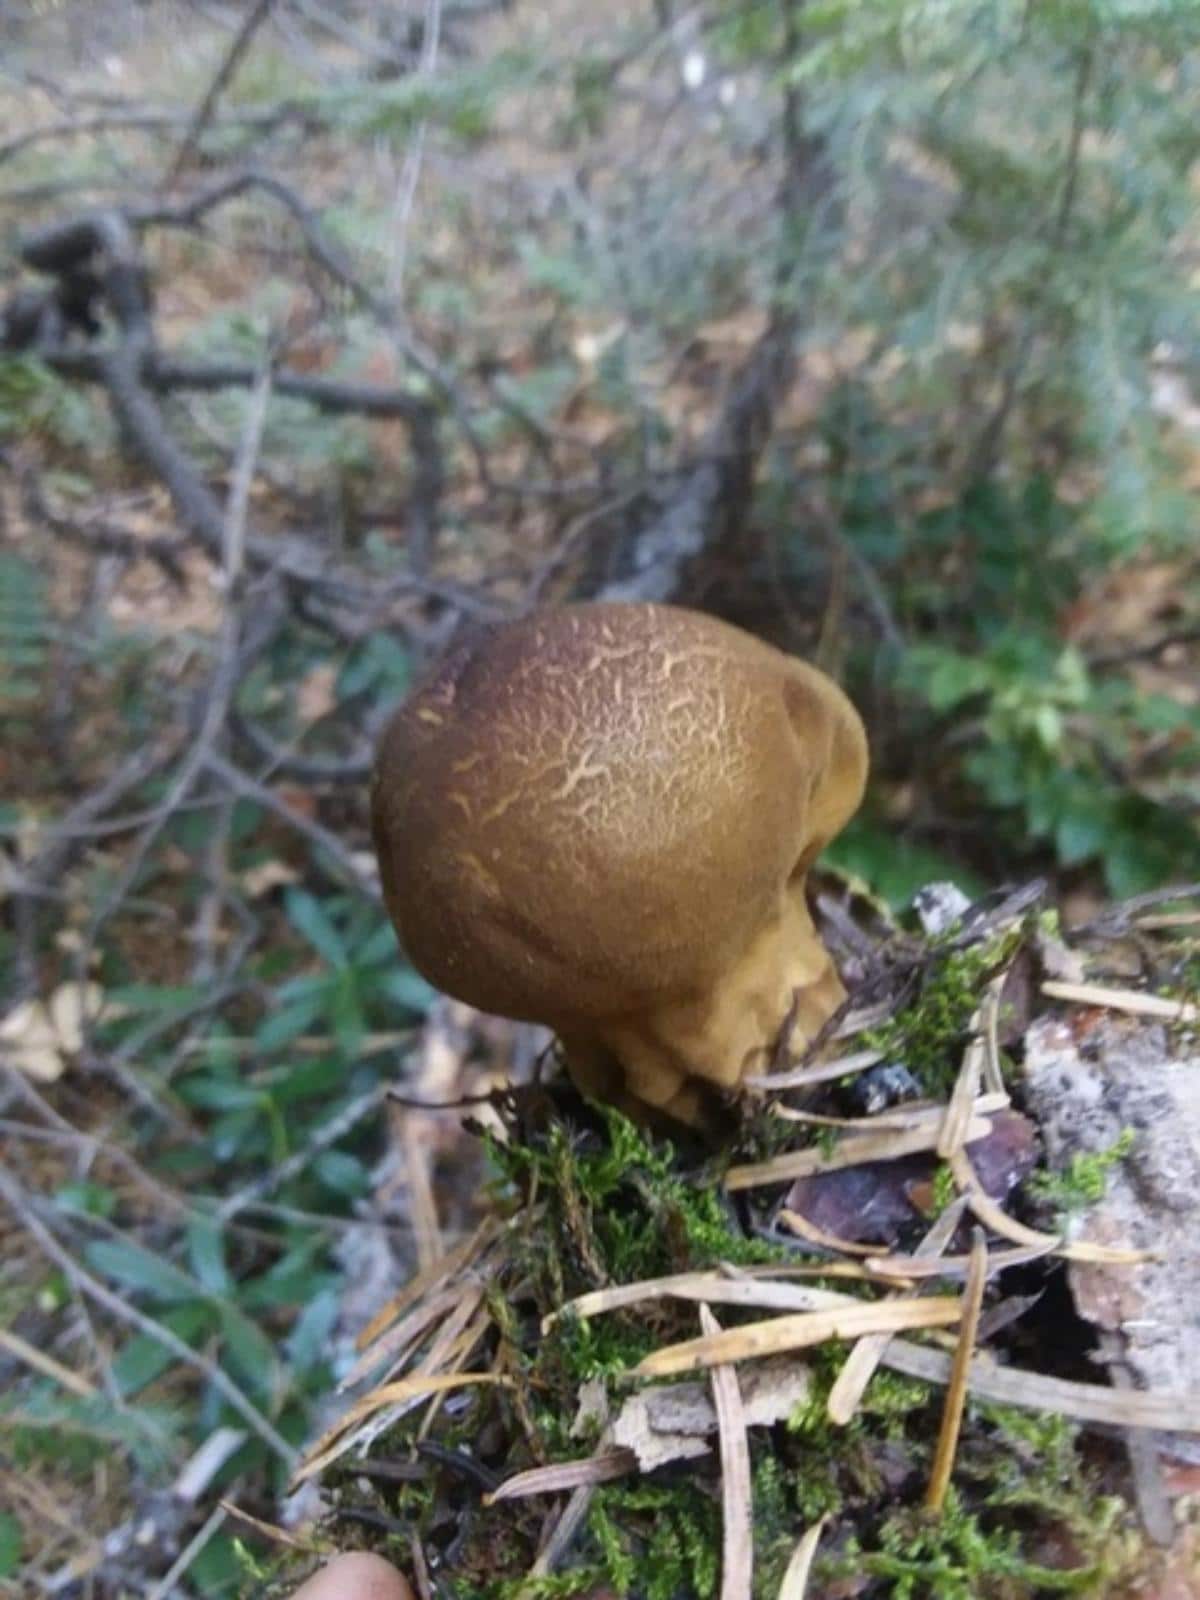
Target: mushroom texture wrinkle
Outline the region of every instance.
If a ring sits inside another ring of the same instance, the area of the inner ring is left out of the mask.
[[[844,997],[840,979],[814,930],[804,893],[807,868],[860,805],[868,763],[862,723],[841,690],[817,669],[705,614],[669,606],[595,603],[546,610],[485,630],[458,646],[397,713],[381,743],[372,789],[372,822],[387,906],[409,958],[435,986],[481,1009],[554,1028],[580,1089],[636,1115],[658,1112],[693,1125],[706,1121],[714,1090],[735,1091],[745,1074],[761,1066],[794,1003],[796,1040],[811,1038]]]

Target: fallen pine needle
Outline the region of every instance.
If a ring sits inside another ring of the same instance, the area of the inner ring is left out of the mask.
[[[930,1480],[925,1499],[926,1509],[939,1515],[943,1509],[953,1470],[967,1395],[968,1375],[976,1344],[979,1321],[987,1276],[987,1252],[982,1227],[974,1230],[971,1254],[971,1263],[961,1303],[962,1312]]]
[[[753,1575],[752,1500],[750,1458],[744,1409],[736,1370],[730,1363],[713,1366],[711,1373],[712,1398],[717,1418],[722,1487],[723,1542],[721,1600],[751,1600]],[[703,1336],[713,1339],[720,1338],[723,1330],[708,1305],[700,1304],[699,1315]]]
[[[975,1216],[985,1227],[1016,1244],[1043,1253],[1054,1253],[1065,1259],[1093,1264],[1116,1265],[1132,1265],[1161,1258],[1157,1251],[1099,1245],[1086,1241],[1065,1242],[1060,1235],[1051,1235],[1028,1227],[1012,1218],[986,1194],[965,1149],[960,1148],[949,1157],[948,1164],[960,1193],[967,1195],[970,1208]]]
[[[778,1595],[778,1600],[804,1600],[814,1559],[827,1519],[824,1515],[819,1521],[809,1528],[798,1542],[789,1561]]]
[[[565,1315],[572,1314],[583,1319],[638,1304],[668,1298],[790,1311],[811,1311],[858,1303],[852,1297],[817,1288],[750,1277],[731,1277],[716,1271],[697,1271],[593,1291],[578,1297],[543,1319],[542,1328],[546,1333]]]
[[[961,1313],[958,1297],[921,1297],[909,1301],[853,1302],[834,1308],[774,1318],[666,1347],[652,1353],[624,1375],[627,1379],[666,1376],[705,1369],[718,1364],[779,1354],[836,1339],[853,1338],[865,1333],[947,1327],[956,1324]]]
[[[1194,1004],[1136,990],[1081,983],[1048,980],[1042,983],[1042,993],[1051,998],[1175,1022],[1195,1022],[1200,1016],[1200,1009]]]
[[[826,1410],[829,1420],[837,1426],[844,1426],[852,1419],[890,1341],[891,1333],[881,1332],[864,1336],[854,1344],[829,1393]],[[952,1239],[966,1207],[965,1198],[961,1196],[941,1212],[917,1247],[916,1259],[935,1261]]]
[[[776,1214],[775,1223],[794,1235],[821,1248],[853,1256],[878,1257],[887,1245],[876,1243],[872,1244],[848,1240],[827,1232],[799,1213],[783,1206]]]
[[[1116,1428],[1146,1428],[1159,1431],[1200,1435],[1200,1392],[1127,1391],[1044,1376],[1032,1371],[1001,1366],[984,1356],[975,1356],[968,1373],[968,1389],[975,1398],[991,1402],[1059,1414],[1074,1421]],[[938,1384],[948,1383],[954,1358],[947,1353],[905,1340],[892,1340],[885,1354],[883,1364],[909,1377]]]
[[[866,1050],[842,1058],[838,1060],[813,1066],[794,1068],[779,1073],[748,1075],[743,1082],[747,1087],[769,1091],[778,1091],[802,1087],[831,1081],[866,1070],[884,1059],[883,1053],[875,1050]]]
[[[638,1464],[636,1454],[630,1449],[620,1447],[602,1450],[590,1457],[574,1461],[548,1465],[519,1472],[504,1481],[498,1488],[482,1497],[482,1503],[486,1505],[536,1494],[572,1491],[582,1486],[608,1482],[637,1470]]]
[[[428,1295],[372,1342],[359,1356],[337,1385],[339,1394],[352,1388],[386,1362],[394,1368],[400,1366],[424,1337],[432,1324],[460,1303],[463,1289],[459,1286],[447,1288]]]
[[[886,1161],[935,1149],[938,1143],[944,1111],[934,1107],[934,1114],[927,1124],[910,1129],[874,1134],[858,1134],[845,1137],[828,1153],[817,1147],[784,1153],[761,1162],[731,1167],[726,1174],[724,1182],[727,1190],[733,1191],[784,1182],[876,1161]],[[974,1142],[990,1134],[992,1124],[985,1118],[972,1118],[965,1132],[965,1142]]]
[[[877,1281],[888,1280],[901,1287],[905,1281],[966,1276],[970,1262],[970,1255],[957,1255],[926,1259],[916,1255],[897,1254],[867,1258],[863,1263],[868,1276]],[[990,1251],[988,1264],[989,1276],[1013,1266],[1026,1264],[1052,1253],[1058,1248],[1058,1242],[1050,1235],[1040,1245],[1017,1246],[1011,1249]]]
[[[415,1275],[396,1296],[381,1308],[356,1338],[355,1347],[361,1352],[394,1323],[397,1318],[426,1293],[441,1286],[460,1271],[473,1257],[491,1243],[500,1231],[500,1222],[494,1218],[487,1218],[473,1234],[431,1266]]]

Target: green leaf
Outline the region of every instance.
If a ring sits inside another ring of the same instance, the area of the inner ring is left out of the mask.
[[[320,1153],[313,1163],[313,1169],[320,1181],[335,1192],[353,1198],[359,1197],[369,1191],[370,1185],[369,1175],[360,1160],[346,1152],[331,1150]]]
[[[175,1364],[177,1358],[161,1341],[146,1334],[138,1334],[125,1343],[112,1364],[113,1376],[120,1393],[127,1398],[135,1396]],[[212,1333],[216,1319],[211,1303],[197,1299],[164,1311],[159,1318],[162,1324],[189,1345],[197,1346]]]
[[[354,971],[346,971],[331,991],[332,1004],[330,1018],[339,1047],[347,1058],[357,1057],[361,1040],[366,1030],[366,1022],[363,1013]]]
[[[308,1031],[323,1013],[327,983],[323,981],[320,991],[309,995],[268,1016],[255,1030],[255,1039],[264,1052],[275,1051]]]
[[[295,1322],[286,1344],[287,1355],[293,1366],[300,1372],[306,1372],[328,1362],[331,1351],[332,1335],[337,1323],[341,1307],[341,1297],[337,1285],[332,1285],[310,1299]]]
[[[402,966],[386,977],[382,986],[386,994],[398,1004],[408,1010],[423,1016],[438,998],[438,991],[410,967]]]
[[[389,920],[382,920],[372,934],[360,945],[355,948],[355,962],[359,965],[368,966],[398,959],[398,944],[395,932]]]
[[[221,1074],[194,1074],[179,1085],[179,1096],[185,1103],[202,1109],[219,1112],[260,1108],[263,1098],[262,1091],[253,1085]]]
[[[1110,837],[1112,824],[1111,814],[1100,805],[1087,809],[1074,809],[1066,812],[1058,818],[1054,830],[1055,850],[1061,865],[1074,866],[1101,854]]]
[[[244,1382],[261,1394],[273,1396],[278,1386],[280,1377],[279,1365],[274,1343],[258,1325],[229,1302],[222,1302],[217,1309],[229,1363]]]
[[[21,1525],[14,1514],[8,1512],[0,1512],[0,1580],[16,1577],[22,1559],[23,1537]]]
[[[307,939],[330,965],[340,969],[347,966],[349,957],[341,936],[316,897],[301,889],[290,889],[286,897],[285,906],[289,919],[298,932]]]
[[[186,1236],[189,1262],[193,1273],[199,1282],[214,1295],[225,1296],[233,1290],[233,1281],[225,1261],[225,1241],[223,1226],[213,1218],[199,1216],[189,1223]]]
[[[304,1304],[314,1294],[325,1288],[330,1282],[329,1275],[322,1263],[328,1245],[318,1232],[311,1231],[296,1243],[265,1273],[240,1285],[239,1300],[243,1308],[250,1310],[293,1307]]]
[[[197,1286],[187,1275],[164,1259],[128,1241],[114,1240],[94,1240],[86,1246],[83,1253],[89,1265],[96,1271],[130,1289],[167,1301],[177,1301],[196,1297]]]
[[[54,1202],[65,1209],[83,1213],[87,1215],[106,1219],[112,1217],[117,1205],[117,1196],[111,1189],[94,1181],[86,1180],[62,1185],[54,1194]]]

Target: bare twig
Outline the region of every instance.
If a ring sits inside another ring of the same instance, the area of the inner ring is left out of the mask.
[[[274,0],[256,0],[244,18],[197,108],[180,145],[163,180],[163,188],[170,188],[186,168],[213,113],[218,99],[231,80],[250,45],[256,32],[267,16]]]

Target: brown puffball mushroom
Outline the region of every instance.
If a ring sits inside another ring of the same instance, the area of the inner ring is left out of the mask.
[[[840,979],[815,931],[805,899],[806,871],[861,802],[867,767],[866,735],[843,691],[816,669],[705,613],[663,605],[594,603],[545,610],[481,631],[458,646],[399,710],[383,736],[372,787],[372,821],[386,904],[410,960],[436,987],[482,1010],[545,1024],[559,1035],[571,1074],[583,1092],[643,1118],[650,1112],[702,1126],[715,1089],[734,1091],[748,1071],[761,1069],[795,1000],[794,1043],[811,1039],[845,996]]]

